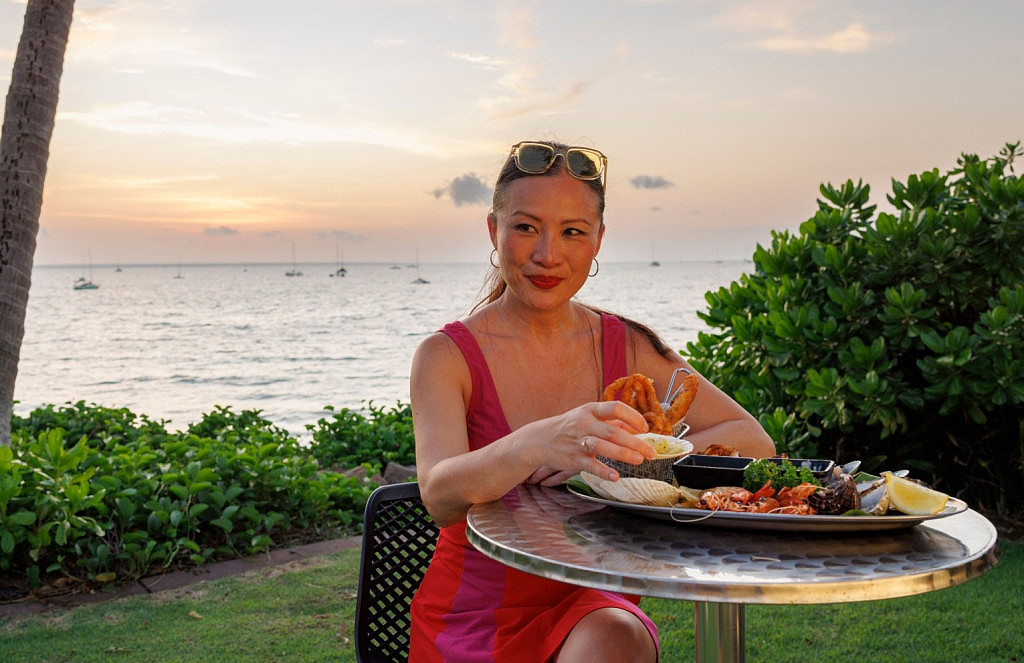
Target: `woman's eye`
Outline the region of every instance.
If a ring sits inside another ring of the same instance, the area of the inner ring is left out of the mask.
[[[531,232],[534,228],[528,223],[522,222],[524,223],[519,223],[514,225],[513,227],[516,231],[523,232]]]

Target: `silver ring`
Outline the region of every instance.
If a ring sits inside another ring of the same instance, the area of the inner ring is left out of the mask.
[[[585,452],[590,452],[590,435],[586,435],[580,440],[580,445]]]

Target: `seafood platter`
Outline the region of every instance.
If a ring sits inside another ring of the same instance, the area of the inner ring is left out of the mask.
[[[684,524],[781,531],[862,532],[908,528],[925,521],[962,512],[968,507],[963,501],[938,492],[908,477],[905,470],[874,475],[858,471],[859,463],[855,461],[838,467],[833,461],[816,461],[814,465],[828,465],[833,469],[819,481],[809,472],[794,472],[795,462],[785,458],[755,459],[733,457],[733,465],[747,461],[742,471],[749,480],[697,488],[677,483],[637,477],[623,477],[616,481],[609,481],[585,472],[567,484],[569,492],[581,498],[635,514]],[[779,467],[784,473],[801,477],[800,483],[775,489],[767,479],[758,489],[750,480],[761,481],[765,466]],[[722,466],[725,475],[735,480],[735,467]],[[793,459],[804,463],[808,459]]]
[[[628,376],[609,386],[603,398],[625,401],[644,415],[655,435],[646,437],[659,456],[635,466],[600,458],[621,474],[615,482],[584,472],[567,482],[567,489],[577,497],[643,516],[692,525],[780,531],[828,532],[863,532],[902,529],[967,510],[965,502],[935,490],[902,470],[881,472],[876,475],[861,471],[859,460],[840,465],[834,460],[779,457],[757,459],[745,457],[726,445],[711,445],[694,455],[692,444],[683,439],[688,428],[681,422],[697,388],[696,377],[688,373],[683,386],[673,392],[671,385],[665,403],[659,403],[649,379],[641,375]]]

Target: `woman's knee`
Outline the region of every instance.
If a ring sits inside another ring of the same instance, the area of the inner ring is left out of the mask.
[[[570,633],[555,660],[559,663],[567,663],[571,661],[586,661],[590,663],[601,661],[657,661],[657,649],[652,636],[644,623],[634,613],[617,608],[603,608],[588,614],[580,620]]]

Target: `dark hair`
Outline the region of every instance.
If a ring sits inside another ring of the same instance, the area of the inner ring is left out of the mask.
[[[548,171],[537,174],[525,172],[519,169],[510,153],[500,171],[495,184],[492,202],[492,213],[504,207],[507,203],[506,194],[508,185],[515,180],[525,177],[539,177],[553,175],[566,170],[565,159],[560,163],[557,159]],[[667,357],[671,356],[673,351],[660,337],[657,333],[647,326],[617,314],[584,304],[582,305],[599,314],[606,313],[619,318],[629,327],[637,331],[646,338],[659,353]],[[498,269],[492,267],[485,278],[481,291],[488,293],[472,307],[471,313],[501,297],[507,286]],[[580,180],[589,186],[598,198],[598,216],[603,227],[603,217],[605,209],[605,187],[598,178],[594,180]],[[549,145],[557,151],[567,149],[565,144],[552,141],[532,141]]]

